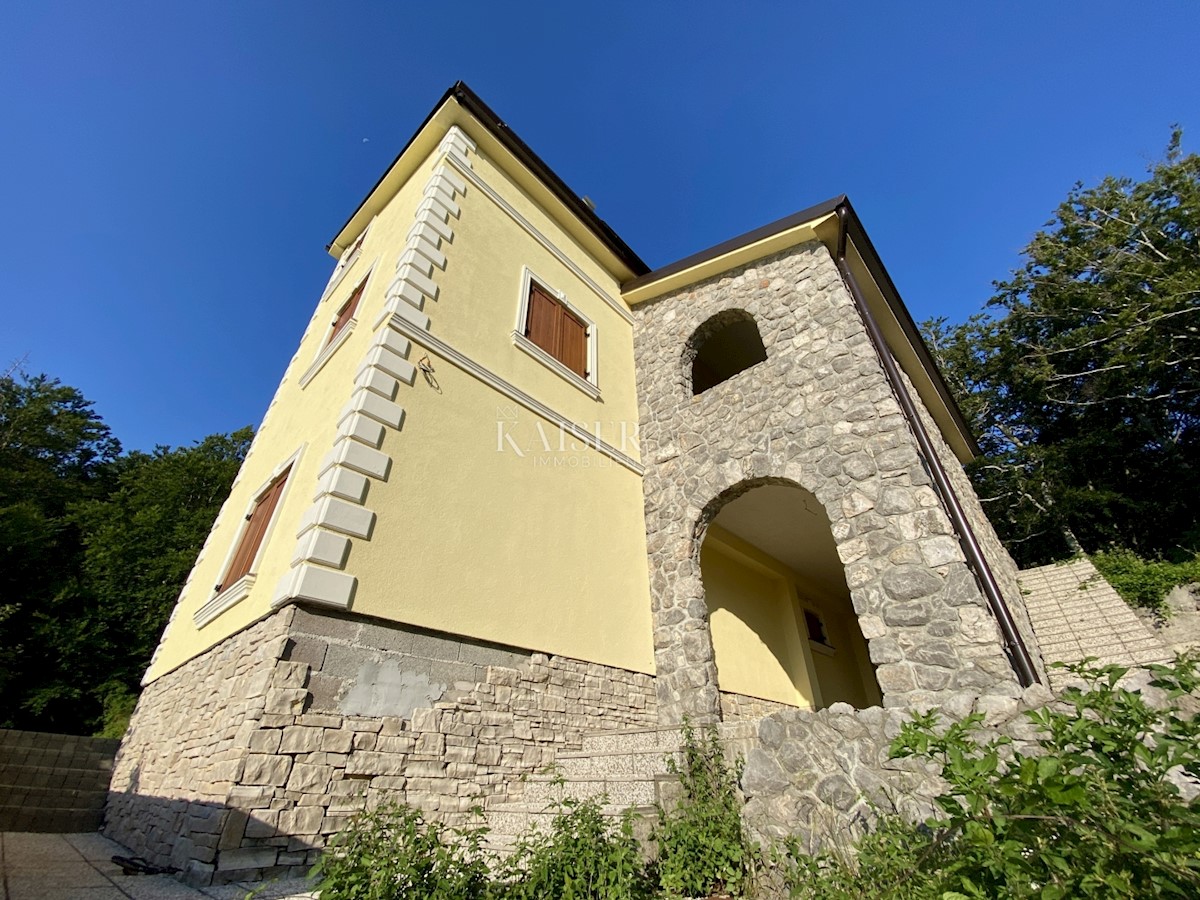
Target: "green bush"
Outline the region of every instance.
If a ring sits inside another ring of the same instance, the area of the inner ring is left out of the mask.
[[[1161,560],[1146,560],[1127,549],[1116,549],[1095,554],[1089,557],[1099,572],[1130,605],[1149,609],[1162,614],[1166,612],[1164,600],[1168,592],[1177,585],[1200,582],[1200,554],[1188,560],[1173,562]]]
[[[1021,752],[1005,738],[980,739],[978,714],[942,729],[933,713],[915,717],[894,741],[892,755],[937,762],[949,787],[938,801],[940,812],[921,826],[889,820],[859,844],[857,857],[792,855],[792,896],[820,900],[963,900],[967,898],[1135,898],[1200,896],[1200,802],[1184,800],[1173,779],[1180,773],[1200,778],[1200,723],[1195,696],[1200,680],[1196,658],[1182,658],[1172,666],[1153,666],[1154,682],[1172,701],[1163,708],[1152,707],[1141,694],[1117,686],[1125,668],[1082,665],[1066,667],[1086,681],[1085,688],[1069,688],[1063,695],[1063,708],[1038,709],[1026,714],[1042,733],[1033,751]]]
[[[633,830],[633,812],[627,809],[616,826],[602,814],[601,805],[607,798],[594,798],[586,800],[564,800],[557,807],[558,812],[548,832],[530,831],[521,837],[512,856],[505,861],[493,890],[497,900],[541,900],[546,897],[561,900],[640,900],[654,896]]]
[[[704,897],[723,891],[739,896],[749,889],[753,858],[757,851],[750,841],[741,821],[741,799],[738,793],[739,770],[727,763],[720,747],[715,729],[709,729],[700,737],[686,721],[683,727],[683,766],[669,759],[668,768],[680,780],[681,798],[673,809],[658,808],[659,823],[652,834],[659,850],[657,863],[660,886],[668,897]]]
[[[419,811],[397,803],[389,802],[356,817],[333,841],[309,876],[317,879],[322,900],[485,900],[489,895],[489,860],[482,849],[485,828],[445,829],[436,823],[426,822]],[[454,840],[447,842],[447,830]]]
[[[97,692],[102,696],[103,710],[100,729],[95,733],[94,737],[122,739],[127,730],[138,699],[137,695],[126,686],[118,681],[110,681],[100,686]]]

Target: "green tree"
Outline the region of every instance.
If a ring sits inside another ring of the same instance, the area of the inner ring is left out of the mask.
[[[253,434],[248,427],[229,435],[213,435],[190,447],[121,455],[118,443],[81,393],[47,376],[0,375],[0,726],[73,732],[93,730],[108,714],[130,709],[143,673],[178,593],[228,491]]]
[[[1152,164],[1144,181],[1109,176],[1093,187],[1075,186],[1047,224],[1025,248],[1023,266],[998,285],[989,312],[954,327],[939,319],[924,324],[929,343],[978,436],[984,453],[970,471],[999,531],[1022,563],[1044,562],[1082,549],[1093,551],[1116,543],[1149,555],[1173,551],[1195,540],[1200,427],[1200,156],[1182,153],[1180,131],[1174,131],[1163,160]]]
[[[239,469],[254,433],[248,427],[236,432],[209,436],[191,447],[158,447],[152,454],[134,452],[113,463],[113,489],[104,497],[83,500],[71,506],[69,518],[79,531],[83,550],[77,590],[64,592],[55,604],[65,614],[70,606],[81,607],[73,628],[63,628],[61,611],[55,607],[39,619],[46,643],[54,647],[62,664],[59,676],[31,697],[36,706],[56,696],[72,697],[80,673],[85,671],[90,706],[128,707],[169,616],[171,609]]]
[[[46,664],[44,649],[36,643],[36,620],[77,577],[80,552],[79,534],[66,515],[71,501],[103,495],[108,483],[108,468],[120,452],[119,444],[80,392],[44,375],[30,377],[12,370],[0,377],[0,725],[33,724],[22,707],[30,681]]]

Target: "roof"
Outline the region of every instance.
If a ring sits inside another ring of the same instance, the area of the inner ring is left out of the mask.
[[[838,211],[844,210],[848,244],[853,252],[846,262],[859,268],[875,288],[880,308],[873,310],[901,367],[905,370],[957,456],[964,462],[980,452],[973,436],[919,332],[847,196],[840,195],[651,271],[648,265],[463,81],[457,81],[445,92],[328,245],[331,252],[344,248],[357,234],[347,232],[358,218],[360,231],[370,219],[367,204],[399,167],[403,158],[433,119],[452,102],[472,117],[548,191],[633,276],[622,284],[622,297],[631,306],[806,241],[821,240],[834,256],[843,245]]]
[[[384,181],[425,127],[437,114],[444,105],[453,100],[472,115],[517,159],[523,164],[619,259],[632,271],[640,275],[649,271],[649,267],[555,172],[462,80],[456,82],[443,94],[392,162],[331,240],[327,249],[335,245],[337,239]]]
[[[868,299],[890,347],[960,461],[965,462],[980,452],[972,431],[961,412],[916,325],[846,194],[840,195],[634,278],[622,285],[622,296],[633,306],[801,243],[816,241],[824,243],[835,260],[842,245],[838,210],[844,210],[848,252],[847,264],[860,269],[865,282],[875,287]]]

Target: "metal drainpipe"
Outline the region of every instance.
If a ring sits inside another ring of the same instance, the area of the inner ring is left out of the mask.
[[[931,471],[935,486],[947,510],[971,566],[980,582],[989,606],[999,625],[1004,642],[1022,687],[1041,682],[1028,650],[1021,638],[1011,614],[975,534],[967,518],[901,376],[896,362],[862,294],[846,260],[847,226],[848,208],[843,202],[836,210],[839,221],[839,232],[836,262],[892,387]]]

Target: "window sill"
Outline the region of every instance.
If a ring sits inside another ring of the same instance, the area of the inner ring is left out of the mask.
[[[811,649],[823,655],[830,656],[836,655],[836,648],[830,645],[809,639],[808,643]]]
[[[334,339],[321,350],[317,357],[299,379],[299,387],[302,389],[310,383],[342,344],[346,341],[356,325],[356,319],[350,319]]]
[[[230,608],[244,600],[249,594],[257,577],[253,574],[247,574],[233,584],[219,593],[201,607],[194,615],[193,619],[197,628],[202,628]]]
[[[590,381],[583,378],[562,363],[518,331],[513,331],[512,336],[513,344],[552,370],[593,400],[600,400],[601,393],[597,386]]]

